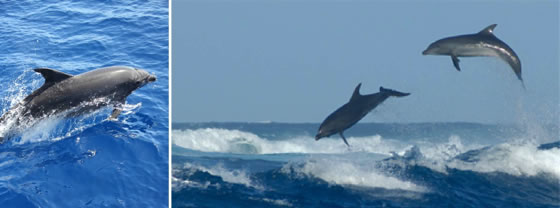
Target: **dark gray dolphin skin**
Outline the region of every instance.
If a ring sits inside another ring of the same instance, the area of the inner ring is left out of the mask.
[[[328,137],[334,134],[338,133],[346,144],[348,147],[349,145],[343,134],[344,131],[354,125],[371,111],[384,101],[391,96],[400,97],[411,95],[408,93],[404,93],[393,90],[380,87],[379,92],[377,93],[366,95],[359,94],[361,83],[357,85],[349,102],[339,108],[325,119],[320,126],[317,134],[314,140],[318,140],[324,137]]]
[[[45,79],[44,84],[25,98],[0,118],[0,124],[4,123],[6,119],[11,118],[17,119],[16,126],[23,119],[38,118],[47,117],[79,106],[80,107],[66,116],[76,116],[109,105],[116,106],[109,118],[114,119],[122,112],[116,107],[125,103],[126,99],[132,92],[148,83],[155,81],[156,77],[143,70],[124,66],[111,66],[90,71],[75,76],[51,69],[45,68],[37,68],[33,71],[40,73]],[[0,143],[3,139],[0,136]]]
[[[493,31],[497,24],[493,24],[474,34],[460,35],[441,39],[429,45],[427,49],[422,52],[423,55],[447,55],[451,56],[453,64],[458,71],[460,71],[459,61],[458,57],[490,56],[499,58],[509,64],[509,65],[515,73],[518,79],[523,83],[520,60],[516,53],[507,44],[496,37],[493,33]]]

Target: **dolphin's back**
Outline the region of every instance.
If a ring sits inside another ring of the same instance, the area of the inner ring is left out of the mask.
[[[346,104],[342,106],[328,116],[323,122],[320,126],[320,129],[328,129],[333,134],[345,130],[353,125],[359,121],[362,117],[363,112],[359,109],[356,108],[347,102]]]

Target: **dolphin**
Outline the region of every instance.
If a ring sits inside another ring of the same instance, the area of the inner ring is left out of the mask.
[[[361,95],[360,92],[361,82],[355,89],[352,96],[349,101],[327,117],[322,123],[319,128],[318,133],[315,138],[316,141],[324,137],[328,137],[334,134],[338,133],[346,144],[348,147],[349,145],[343,134],[345,130],[351,127],[368,114],[372,110],[384,101],[391,96],[400,97],[411,95],[410,94],[380,87],[379,92],[377,93],[366,95]]]
[[[97,69],[73,76],[53,69],[45,68],[36,68],[34,71],[41,74],[44,79],[44,84],[22,100],[7,112],[0,118],[0,125],[6,125],[7,121],[15,119],[15,124],[18,125],[25,121],[43,118],[66,112],[65,117],[73,117],[110,105],[115,107],[109,119],[116,119],[121,112],[120,106],[124,104],[127,97],[135,90],[147,84],[156,80],[156,76],[148,73],[144,70],[123,66],[111,66]],[[0,143],[4,140],[0,134]]]
[[[462,35],[444,38],[436,41],[429,45],[427,49],[422,52],[423,55],[447,55],[451,56],[453,64],[458,71],[460,71],[459,61],[458,57],[490,56],[499,58],[509,64],[509,65],[515,73],[518,79],[523,83],[520,60],[516,53],[507,44],[496,37],[493,33],[493,31],[497,24],[492,24],[477,33],[473,34]]]

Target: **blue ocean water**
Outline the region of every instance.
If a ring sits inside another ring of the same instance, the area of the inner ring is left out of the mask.
[[[263,123],[174,123],[172,133],[172,207],[179,207],[560,207],[560,146],[558,125],[527,121],[519,124],[503,125],[468,123],[417,123],[407,124],[385,123],[359,123],[345,132],[350,145],[349,149],[337,135],[314,141],[319,124]]]
[[[157,80],[135,91],[128,97],[125,109],[116,122],[107,119],[112,109],[107,107],[90,114],[70,119],[46,119],[0,145],[0,207],[166,207],[168,200],[168,1],[125,0],[121,1],[47,1],[28,0],[24,1],[3,1],[0,5],[0,20],[2,27],[0,34],[0,86],[0,107],[2,114],[43,84],[43,78],[31,70],[39,66],[55,69],[71,74],[78,74],[101,67],[120,65],[141,68],[157,76]]]

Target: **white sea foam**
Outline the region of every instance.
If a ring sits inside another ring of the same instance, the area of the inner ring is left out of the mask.
[[[288,201],[289,200],[283,199],[275,199],[265,198],[249,197],[249,199],[257,201],[262,201],[271,204],[275,206],[289,207],[293,207],[293,204]]]
[[[203,171],[208,173],[212,175],[221,177],[224,182],[239,184],[258,189],[263,189],[262,187],[254,183],[246,172],[242,170],[232,170],[224,168],[222,164],[218,164],[212,167],[207,167],[186,163],[184,165],[184,169],[190,169]],[[180,183],[189,183],[184,181]]]
[[[352,147],[348,148],[340,138],[324,138],[319,141],[315,141],[314,137],[304,136],[297,136],[292,138],[273,140],[262,138],[252,133],[236,130],[232,130],[212,128],[203,128],[205,129],[187,130],[172,130],[172,143],[181,147],[204,152],[238,153],[247,154],[267,154],[290,153],[307,153],[311,154],[315,153],[332,154],[355,152],[368,152],[389,155],[390,151],[401,150],[407,146],[396,141],[383,139],[378,135],[363,137],[349,137],[347,138]]]
[[[412,148],[398,155],[406,158],[407,154],[411,154],[420,155],[413,158],[408,158],[407,163],[421,165],[430,168],[435,171],[446,173],[448,168],[452,168],[486,173],[491,172],[500,172],[518,176],[535,176],[539,174],[547,174],[560,179],[560,148],[553,148],[546,150],[539,150],[538,145],[530,142],[526,143],[503,143],[485,148],[481,145],[472,144],[464,145],[461,141],[459,137],[451,136],[448,143],[427,145],[423,144],[417,149]],[[462,154],[471,150],[476,150],[474,154],[468,156],[468,161],[457,157]]]
[[[404,151],[399,152],[395,155],[406,158],[406,163],[424,166],[430,168],[435,171],[446,173],[448,162],[452,160],[457,156],[465,152],[472,150],[478,149],[483,147],[483,145],[473,143],[469,144],[464,144],[459,136],[455,135],[451,135],[446,143],[432,143],[423,141],[416,144],[412,145]]]
[[[15,135],[19,135],[20,139],[11,141],[15,144],[21,144],[48,141],[57,141],[74,135],[94,125],[102,120],[98,114],[100,112],[110,112],[102,109],[81,116],[70,119],[65,118],[68,112],[63,113],[42,118],[23,120],[20,125],[11,129],[11,133]]]
[[[315,158],[307,161],[302,165],[287,164],[282,170],[287,173],[291,173],[293,170],[297,174],[316,177],[333,184],[346,185],[352,185],[373,188],[398,189],[419,192],[426,192],[428,189],[420,185],[391,176],[387,175],[381,170],[374,167],[374,163],[363,163],[348,159],[350,160],[339,158]]]
[[[107,103],[107,99],[98,99],[88,103],[83,103],[80,107],[76,107],[67,111],[53,115],[47,116],[44,118],[23,118],[18,114],[6,120],[0,127],[0,136],[9,136],[18,135],[22,138],[14,142],[17,144],[21,144],[33,142],[52,141],[56,141],[73,136],[109,118],[111,107],[110,105],[75,117],[66,118],[68,114],[76,113],[83,106],[99,105],[103,106]],[[120,107],[122,111],[121,115],[127,115],[133,112],[141,106],[141,102],[136,104],[125,104]],[[19,121],[18,125],[15,124]]]
[[[515,137],[514,141],[490,146],[470,142],[466,142],[456,135],[451,135],[446,143],[433,143],[425,139],[410,143],[406,143],[395,140],[382,138],[378,135],[362,137],[348,137],[351,148],[347,147],[339,138],[326,138],[316,142],[311,136],[302,136],[284,139],[270,140],[251,133],[242,131],[212,128],[190,130],[173,130],[173,144],[186,148],[199,151],[209,152],[253,154],[270,154],[297,153],[314,155],[319,154],[327,154],[331,156],[328,162],[323,162],[319,160],[307,162],[299,172],[310,174],[336,184],[345,184],[377,187],[394,188],[398,187],[403,189],[421,191],[423,187],[385,175],[376,169],[361,167],[365,160],[374,163],[376,159],[369,156],[362,158],[351,153],[362,152],[388,155],[392,153],[401,157],[402,164],[411,164],[424,166],[444,174],[450,168],[480,172],[500,172],[515,175],[533,176],[543,173],[560,179],[560,149],[556,148],[545,150],[538,150],[534,141],[541,137],[537,135],[531,135],[527,142],[519,142],[524,140]],[[467,162],[456,157],[471,150],[476,151]]]
[[[183,179],[177,178],[174,176],[173,175],[171,179],[172,185],[172,190],[176,192],[177,191],[179,191],[186,187],[188,187],[206,189],[211,185],[208,181],[204,183],[204,184],[193,181],[187,179]],[[179,171],[180,170],[173,169],[173,172]]]
[[[184,180],[177,178],[173,176],[171,180],[172,186],[172,191],[176,192],[182,190],[183,188],[193,186],[192,184],[193,182],[189,180]]]
[[[22,144],[30,142],[39,142],[48,140],[53,131],[57,128],[55,127],[63,120],[59,117],[52,117],[50,118],[41,120],[36,123],[31,127],[27,129],[21,133],[21,139],[16,143],[21,144]]]
[[[31,70],[26,70],[17,77],[13,82],[9,84],[7,89],[5,89],[6,96],[2,97],[0,101],[4,107],[1,112],[2,116],[5,116],[4,120],[0,125],[0,137],[5,137],[12,133],[11,131],[17,120],[16,117],[19,115],[23,108],[17,107],[20,102],[29,94],[32,88],[37,88],[40,83],[40,79],[36,79],[29,81],[31,79],[29,77],[34,75]],[[13,110],[10,114],[6,114],[13,109]]]
[[[448,142],[439,144],[428,143],[424,142],[419,144],[420,147],[424,156],[436,160],[448,160],[466,151],[477,148],[482,147],[477,145],[468,147],[462,143],[460,137],[456,135],[453,135],[448,138]]]
[[[495,146],[481,152],[475,156],[476,162],[469,162],[456,159],[448,163],[448,166],[458,169],[465,170],[470,170],[480,172],[501,172],[519,176],[534,176],[541,173],[548,174],[560,179],[560,148],[553,148],[546,150],[538,150],[537,145],[533,144],[506,144],[508,143]]]

